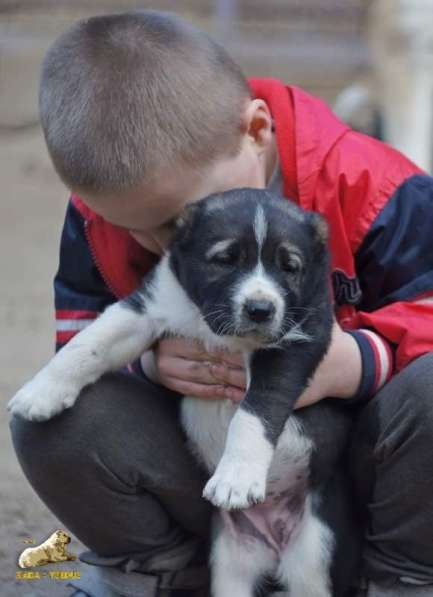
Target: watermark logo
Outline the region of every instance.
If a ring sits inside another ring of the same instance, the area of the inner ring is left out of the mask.
[[[27,570],[23,571],[16,571],[15,576],[16,580],[39,580],[43,578],[49,578],[52,580],[63,580],[80,579],[81,575],[79,571],[60,570],[40,571]]]
[[[18,564],[21,569],[26,569],[43,566],[49,564],[60,562],[74,561],[78,558],[73,554],[68,552],[66,547],[71,541],[70,536],[64,531],[59,529],[52,533],[49,538],[39,545],[32,547],[28,547],[22,551],[18,558]],[[49,576],[53,578],[63,579],[62,574],[66,575],[65,578],[71,578],[71,574],[80,574],[67,571],[52,571],[48,572],[30,571],[22,572],[17,570],[16,575],[17,578],[29,580],[39,578],[43,576]],[[29,538],[24,540],[24,543],[34,545],[36,540]],[[77,576],[72,577],[77,578]]]

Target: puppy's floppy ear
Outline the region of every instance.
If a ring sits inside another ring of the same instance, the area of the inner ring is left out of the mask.
[[[186,205],[180,214],[177,218],[175,222],[176,230],[188,228],[191,224],[195,214],[198,208],[194,202],[190,204]]]
[[[183,209],[181,213],[177,218],[175,222],[176,233],[175,234],[175,239],[176,243],[179,248],[186,248],[190,239],[191,239],[191,234],[195,220],[195,216],[198,210],[198,206],[193,203],[188,205]]]
[[[306,215],[307,221],[312,229],[317,246],[322,248],[326,247],[328,242],[329,236],[329,227],[326,220],[323,216],[316,212],[308,212]]]

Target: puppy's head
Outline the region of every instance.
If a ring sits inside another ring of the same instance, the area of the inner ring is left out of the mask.
[[[208,325],[216,334],[249,338],[261,344],[276,342],[296,328],[317,301],[327,300],[328,282],[327,226],[322,217],[315,213],[303,211],[292,202],[263,190],[244,188],[210,196],[187,208],[178,221],[178,230],[170,249],[170,264],[185,291],[199,308]]]

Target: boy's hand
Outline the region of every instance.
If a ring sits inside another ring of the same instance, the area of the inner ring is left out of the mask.
[[[168,338],[159,341],[153,350],[153,365],[154,373],[151,377],[166,387],[182,394],[204,399],[217,399],[228,398],[239,403],[245,396],[246,379],[243,358],[240,353],[234,354],[218,352],[210,353],[206,352],[200,343],[192,340]],[[327,397],[349,398],[357,392],[361,378],[361,356],[357,343],[352,336],[344,332],[335,320],[334,322],[330,347],[307,388],[296,403],[295,408],[307,406]],[[142,356],[143,369],[149,372],[149,352]]]
[[[153,366],[153,372],[150,376],[155,381],[170,389],[185,395],[196,397],[202,399],[221,399],[228,398],[237,402],[241,401],[245,394],[246,380],[243,357],[240,353],[216,352],[206,352],[202,344],[194,340],[177,338],[166,338],[160,340],[153,348],[153,365],[151,361],[151,355],[145,353],[142,358],[142,365],[147,374]]]
[[[361,381],[362,365],[360,350],[357,343],[351,335],[343,331],[339,324],[334,319],[331,342],[329,349],[316,371],[308,387],[303,393],[297,402],[295,408],[307,406],[327,397],[343,398],[349,398],[355,395]]]

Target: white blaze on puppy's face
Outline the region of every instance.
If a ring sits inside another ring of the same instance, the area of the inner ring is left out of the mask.
[[[237,326],[241,329],[247,325],[251,328],[252,322],[245,322],[244,312],[247,301],[265,301],[270,303],[274,309],[273,315],[266,321],[255,326],[259,330],[267,335],[273,335],[278,333],[281,328],[284,314],[285,304],[282,290],[278,284],[267,274],[262,261],[262,250],[265,243],[268,229],[268,225],[264,211],[262,206],[258,205],[256,211],[254,219],[254,234],[257,245],[257,263],[253,271],[243,278],[237,286],[233,295],[233,299],[235,306],[235,316]]]
[[[264,243],[266,239],[267,229],[267,223],[263,209],[261,205],[258,205],[256,210],[254,222],[254,232],[258,247],[259,260],[260,260],[262,248]]]

